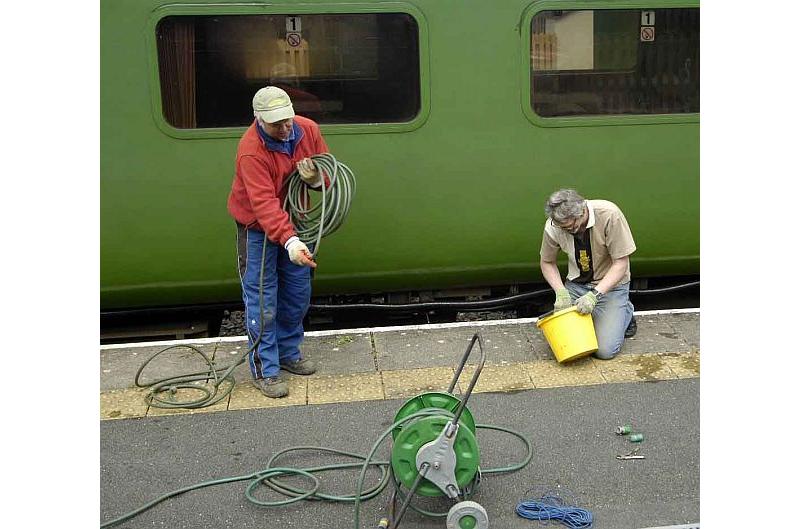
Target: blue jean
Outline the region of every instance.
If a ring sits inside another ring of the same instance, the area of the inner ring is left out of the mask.
[[[625,331],[633,316],[634,307],[629,299],[630,282],[618,285],[600,298],[592,313],[592,317],[598,342],[598,351],[593,355],[601,359],[611,359],[618,353],[623,343]],[[580,297],[591,290],[592,286],[567,281],[565,285],[569,292],[573,303]]]
[[[245,319],[250,348],[249,365],[254,378],[265,378],[279,375],[280,364],[297,361],[301,358],[300,347],[304,337],[303,319],[309,307],[311,293],[310,268],[296,265],[290,261],[288,253],[283,247],[268,240],[263,232],[239,225],[237,245],[240,277],[245,308]],[[265,242],[266,246],[263,267],[263,301],[258,298]]]

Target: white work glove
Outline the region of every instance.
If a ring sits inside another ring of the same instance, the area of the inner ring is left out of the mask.
[[[305,183],[314,188],[318,187],[322,184],[322,180],[320,172],[313,160],[310,158],[305,158],[297,162],[296,166],[301,178]]]
[[[301,266],[310,266],[315,269],[316,264],[312,259],[311,253],[303,242],[296,236],[291,236],[286,242],[284,246],[288,253],[291,261],[295,264]]]

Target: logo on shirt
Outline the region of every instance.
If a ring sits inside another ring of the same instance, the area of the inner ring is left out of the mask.
[[[590,269],[590,259],[586,250],[580,250],[579,253],[578,264],[580,265],[582,272],[588,272]]]

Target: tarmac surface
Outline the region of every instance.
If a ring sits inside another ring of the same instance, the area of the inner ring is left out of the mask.
[[[699,523],[699,310],[637,314],[639,332],[613,361],[586,359],[558,365],[532,320],[521,320],[308,333],[304,352],[319,362],[319,372],[311,377],[290,376],[290,397],[268,400],[253,388],[245,365],[237,367],[237,383],[231,395],[214,406],[197,410],[162,410],[144,404],[145,389],[131,387],[137,369],[149,356],[172,343],[101,347],[101,524],[113,519],[166,493],[201,482],[251,474],[265,468],[268,459],[282,449],[301,445],[324,446],[366,455],[405,401],[420,392],[445,390],[472,335],[479,330],[484,340],[487,362],[468,405],[477,422],[516,430],[531,442],[533,457],[529,465],[517,472],[485,475],[473,499],[488,511],[491,528],[537,528],[541,523],[521,518],[513,510],[518,502],[551,491],[594,515],[594,529],[634,529]],[[248,479],[187,492],[165,501],[117,527],[353,528],[354,504],[308,501],[282,507],[261,507],[245,498]],[[525,457],[524,444],[507,433],[478,429],[481,469],[509,466]],[[196,355],[177,348],[145,374],[151,377],[203,368]],[[247,349],[246,342],[232,338],[189,341],[221,363]],[[356,470],[321,474],[323,491],[343,495],[355,491]],[[344,461],[341,457],[298,451],[283,457],[276,464],[300,468]],[[362,504],[360,527],[373,527],[385,513],[391,484],[381,495]],[[445,528],[445,522],[408,511],[400,527]],[[644,434],[644,442],[635,444],[613,431],[624,423]],[[452,503],[439,498],[422,501],[424,507],[446,512]],[[260,486],[256,495],[263,500],[284,499]],[[644,460],[617,460],[637,447]],[[463,391],[472,371],[468,365],[457,388]],[[377,452],[381,460],[389,458],[390,441]],[[367,483],[375,483],[377,472],[369,472]]]

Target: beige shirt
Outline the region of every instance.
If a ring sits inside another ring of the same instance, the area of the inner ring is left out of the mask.
[[[591,228],[590,233],[591,263],[586,252],[580,251],[581,255],[576,256],[574,235],[554,225],[549,217],[545,224],[540,255],[547,262],[556,261],[559,249],[563,250],[568,256],[568,269],[567,280],[572,280],[581,276],[581,270],[588,272],[590,265],[593,269],[593,277],[590,284],[595,285],[602,280],[612,265],[612,261],[632,254],[636,248],[628,223],[623,213],[614,203],[604,200],[586,200],[589,213],[587,230]],[[626,271],[619,284],[630,282],[630,263]]]

